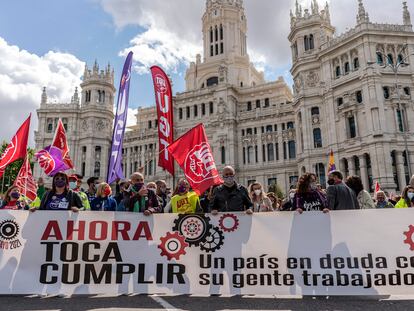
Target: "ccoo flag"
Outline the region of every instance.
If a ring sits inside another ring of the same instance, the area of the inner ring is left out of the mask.
[[[183,170],[186,177],[194,191],[199,195],[206,191],[210,186],[222,184],[223,182],[218,173],[208,140],[205,131],[203,124],[199,124],[178,139],[171,145],[168,148],[169,151]]]
[[[336,170],[336,167],[334,157],[333,151],[331,149],[329,157],[328,171],[328,175],[331,172]]]
[[[61,119],[59,119],[58,123],[54,137],[51,147],[55,147],[60,150],[61,150],[63,161],[66,165],[68,168],[66,169],[73,169],[74,167],[72,160],[70,159],[69,152],[69,147],[67,142],[66,133],[63,123]]]
[[[128,103],[132,61],[133,53],[129,52],[124,65],[120,83],[114,126],[111,151],[110,156],[110,160],[108,172],[107,181],[109,184],[114,182],[118,178],[124,178],[121,164],[122,160],[122,153],[123,139],[126,125],[127,121]]]
[[[37,192],[37,186],[33,176],[30,164],[29,158],[26,156],[26,157],[15,180],[14,185],[19,188],[20,193],[21,193],[32,201],[36,200]]]
[[[30,125],[31,115],[30,115],[17,131],[15,135],[12,139],[10,143],[0,157],[0,176],[1,178],[7,166],[13,162],[19,159],[23,159],[26,157],[27,151],[28,138]]]
[[[159,156],[158,165],[167,170],[170,174],[174,176],[174,159],[168,151],[168,146],[172,144],[174,140],[173,135],[173,116],[172,93],[171,85],[168,77],[162,69],[157,66],[152,66],[151,71],[153,80],[155,95],[157,109],[158,121],[159,151],[160,149]]]

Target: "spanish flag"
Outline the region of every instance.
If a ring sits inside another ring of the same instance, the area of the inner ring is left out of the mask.
[[[329,157],[328,171],[328,174],[333,171],[336,170],[335,162],[334,157],[333,151],[331,149]]]

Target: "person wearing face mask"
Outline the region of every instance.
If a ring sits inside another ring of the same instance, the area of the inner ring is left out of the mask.
[[[43,195],[45,194],[46,190],[44,183],[44,181],[42,177],[39,177],[37,183],[38,188],[37,189],[37,197],[41,199],[42,199]]]
[[[96,198],[92,200],[91,205],[91,210],[94,211],[116,211],[117,209],[117,203],[113,197],[112,196],[112,192],[111,188],[107,183],[103,182],[98,185],[96,194]]]
[[[90,204],[87,194],[82,191],[81,190],[81,184],[79,184],[78,176],[74,174],[68,177],[69,181],[69,189],[73,191],[78,194],[81,199],[83,207],[82,210],[90,210]]]
[[[119,208],[121,203],[124,200],[125,196],[129,194],[130,190],[130,182],[127,180],[121,180],[123,181],[118,180],[116,184],[116,193],[114,197],[114,198],[116,201]]]
[[[20,192],[18,188],[19,187],[13,186],[7,190],[5,194],[4,199],[0,208],[1,209],[14,210],[29,209],[29,207],[26,201],[20,193]]]
[[[156,183],[157,188],[156,189],[156,193],[162,213],[165,211],[165,208],[170,201],[171,197],[167,194],[167,186],[165,181],[163,180],[157,180]]]
[[[296,210],[301,214],[305,211],[324,211],[325,213],[329,211],[327,208],[327,202],[326,198],[323,193],[318,190],[316,182],[316,176],[310,173],[306,173],[300,177],[297,187],[297,191],[294,197],[293,201],[292,210]]]
[[[372,199],[370,195],[367,191],[363,189],[362,179],[358,176],[348,176],[347,180],[346,181],[346,185],[353,190],[357,197],[358,202],[360,209],[374,209],[375,207],[374,201]]]
[[[282,204],[282,206],[281,210],[284,211],[291,211],[293,208],[294,198],[296,193],[296,189],[290,189],[287,197]]]
[[[386,196],[384,192],[384,191],[379,190],[381,191],[376,192],[375,196],[377,201],[376,208],[394,208],[394,205],[386,199]]]
[[[170,202],[167,205],[165,209],[165,213],[172,212],[172,213],[187,214],[200,213],[202,212],[198,195],[194,192],[190,190],[190,186],[186,179],[180,179],[178,182]]]
[[[140,172],[136,172],[131,175],[131,190],[125,197],[121,204],[124,210],[130,212],[135,212],[142,213],[147,216],[151,215],[151,214],[160,212],[160,206],[156,195],[154,191],[149,191],[145,185],[143,176]]]
[[[52,184],[52,189],[45,193],[41,201],[39,209],[44,210],[65,211],[70,210],[74,212],[77,212],[83,208],[82,201],[78,194],[73,191],[69,189],[69,179],[67,175],[63,172],[59,172],[53,177]],[[36,209],[31,208],[31,212]]]
[[[410,208],[414,206],[413,202],[414,198],[414,187],[409,185],[404,188],[401,199],[396,203],[395,208]]]
[[[235,212],[244,211],[248,214],[253,214],[253,205],[251,201],[246,188],[240,184],[236,183],[235,176],[235,172],[234,168],[230,166],[226,166],[223,170],[222,175],[223,176],[224,184],[217,187],[214,191],[212,200],[210,202],[209,208],[212,214],[215,215],[219,212]]]
[[[331,171],[328,176],[328,187],[326,193],[327,193],[328,207],[329,210],[346,210],[359,209],[358,201],[357,200],[356,195],[353,190],[348,187],[343,181],[343,176],[341,172],[337,171]]]
[[[261,184],[257,182],[255,182],[250,185],[249,190],[249,195],[251,200],[253,204],[253,212],[268,212],[273,211],[272,203],[271,201],[263,191],[263,188]]]
[[[89,202],[90,204],[95,197],[96,197],[96,193],[97,187],[99,184],[99,178],[97,177],[91,177],[87,179],[88,190],[85,191],[86,196],[87,195]]]

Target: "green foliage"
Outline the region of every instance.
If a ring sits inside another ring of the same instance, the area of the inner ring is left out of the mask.
[[[22,159],[21,159],[14,162],[7,166],[5,172],[0,180],[0,193],[4,193],[14,182],[20,169],[22,165],[24,160]],[[9,143],[4,141],[1,146],[0,150],[0,154],[2,154],[7,147]],[[30,148],[28,148],[29,159],[32,159],[34,155],[34,149]],[[32,162],[31,161],[31,167],[33,171],[33,169],[34,163]]]
[[[279,185],[272,183],[274,184],[271,184],[268,188],[268,192],[272,192],[275,193],[276,196],[281,199],[284,199],[284,194]]]

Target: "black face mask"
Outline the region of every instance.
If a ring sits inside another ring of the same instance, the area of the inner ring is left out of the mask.
[[[329,184],[327,185],[334,185],[335,184],[335,180],[333,179],[328,179],[327,183]]]

